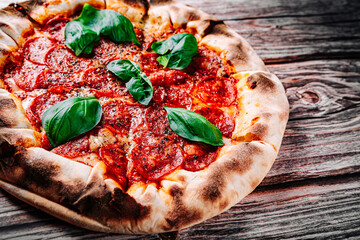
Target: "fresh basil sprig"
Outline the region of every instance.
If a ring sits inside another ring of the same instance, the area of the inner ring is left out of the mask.
[[[168,39],[160,42],[156,42],[151,45],[151,48],[157,53],[161,55],[156,60],[165,68],[178,69],[178,70],[186,68],[190,63],[192,57],[198,53],[198,47],[196,38],[192,34],[188,33],[184,33],[178,34],[173,35]]]
[[[65,31],[65,43],[77,56],[83,52],[88,54],[91,53],[94,43],[100,39],[100,34],[109,37],[113,42],[131,41],[140,46],[140,44],[136,37],[136,35],[132,24],[129,19],[115,11],[111,10],[99,10],[86,3],[84,6],[80,16],[76,19],[66,24]]]
[[[164,106],[163,108],[167,111],[168,119],[171,129],[176,133],[182,137],[194,141],[203,142],[215,146],[222,146],[223,144],[222,134],[218,128],[201,115],[183,108],[178,108],[168,107]]]
[[[132,96],[139,102],[144,105],[148,105],[151,100],[153,96],[153,89],[152,84],[150,80],[145,73],[141,72],[140,67],[135,63],[129,60],[125,59],[120,59],[109,62],[107,69],[113,73],[123,81],[124,81],[127,88]]]
[[[102,109],[100,104],[96,97],[73,97],[60,102],[52,106],[42,114],[42,125],[51,144],[55,147],[94,128],[98,124],[101,119],[102,113]]]

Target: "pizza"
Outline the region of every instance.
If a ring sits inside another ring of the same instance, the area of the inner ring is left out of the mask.
[[[52,215],[75,225],[95,231],[123,233],[156,233],[179,230],[206,220],[228,209],[254,190],[270,169],[277,155],[288,118],[288,103],[283,86],[275,75],[269,72],[262,61],[247,42],[222,22],[199,10],[174,1],[116,0],[29,0],[7,6],[0,11],[0,187],[16,197]]]

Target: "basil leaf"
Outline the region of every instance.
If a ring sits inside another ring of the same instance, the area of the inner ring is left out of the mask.
[[[94,97],[73,97],[55,104],[43,113],[42,118],[42,125],[49,139],[51,144],[55,147],[70,140],[71,139],[80,135],[92,129],[100,122],[102,114],[102,109],[98,100]]]
[[[124,81],[127,88],[132,96],[139,102],[144,105],[148,105],[151,100],[153,96],[153,89],[152,84],[150,80],[145,73],[141,72],[140,67],[135,63],[129,60],[125,59],[120,59],[109,62],[106,68],[113,73],[123,81]]]
[[[78,18],[68,23],[65,28],[65,43],[77,56],[84,52],[88,54],[91,53],[94,43],[100,39],[100,34],[109,37],[113,42],[131,41],[140,46],[140,44],[136,37],[136,35],[132,24],[129,19],[117,12],[112,10],[99,10],[86,3],[83,8],[82,12]]]
[[[176,133],[182,137],[194,141],[203,142],[215,146],[222,146],[223,144],[222,134],[218,128],[201,115],[183,108],[178,108],[168,107],[164,106],[163,108],[167,111],[169,124],[171,129]]]
[[[156,42],[151,45],[151,48],[157,53],[161,55],[157,59],[158,62],[166,68],[178,69],[178,70],[186,68],[190,63],[192,57],[198,53],[198,47],[196,38],[192,34],[188,33],[183,33],[181,34],[176,34],[172,36],[168,39],[161,42]]]
[[[83,52],[89,54],[91,53],[93,46],[94,42],[98,41],[100,38],[98,34],[87,27],[81,23],[76,21],[71,21],[66,25],[65,32],[65,42],[67,46],[71,49],[72,49],[76,56],[80,55]]]

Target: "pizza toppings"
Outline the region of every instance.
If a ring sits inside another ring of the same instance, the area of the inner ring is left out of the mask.
[[[59,45],[49,49],[45,57],[45,61],[49,68],[53,69],[55,71],[64,73],[68,73],[77,72],[85,69],[91,64],[91,60],[84,58],[79,58],[72,54],[65,46]]]
[[[179,69],[183,69],[187,67],[190,63],[192,57],[198,53],[198,47],[196,38],[192,34],[188,33],[184,33],[178,34],[173,35],[168,39],[160,42],[156,42],[151,45],[151,48],[157,53],[161,55],[156,59],[164,68]]]
[[[66,24],[70,21],[68,18],[60,17],[55,17],[46,23],[42,29],[43,32],[48,34],[55,39],[60,42],[64,42],[64,33]]]
[[[190,171],[198,171],[205,168],[207,166],[211,163],[214,162],[218,154],[218,148],[211,146],[203,144],[193,144],[189,142],[184,146],[184,151],[186,156],[183,164],[183,168]]]
[[[111,145],[107,145],[103,147],[99,150],[99,155],[102,160],[116,177],[121,187],[125,190],[127,186],[127,176],[126,178],[128,160],[125,156],[125,153],[120,144],[112,144]]]
[[[112,10],[99,10],[86,3],[84,6],[80,17],[68,23],[65,29],[65,42],[68,47],[74,51],[77,56],[84,52],[84,53],[91,54],[94,43],[100,39],[100,34],[109,37],[113,42],[130,41],[140,45],[139,41],[137,40],[135,32],[131,22],[124,16]]]
[[[148,77],[141,71],[140,67],[135,63],[129,60],[125,59],[121,59],[119,60],[115,60],[111,62],[107,65],[107,69],[113,73],[117,76],[123,81],[124,81],[127,88],[132,96],[139,102],[144,105],[148,105],[151,100],[153,96],[153,89],[152,84]]]
[[[30,61],[36,64],[45,64],[44,59],[48,49],[54,46],[55,46],[55,41],[47,37],[35,37],[37,38],[28,39],[30,40],[26,41],[23,47],[23,53],[25,58]]]
[[[131,23],[109,10],[95,10],[90,6],[86,6],[81,17],[73,21],[60,17],[49,20],[37,35],[30,38],[8,66],[2,75],[7,86],[13,80],[22,91],[15,90],[14,94],[31,103],[26,109],[26,114],[35,130],[42,133],[42,125],[45,132],[42,137],[41,146],[55,153],[72,159],[90,154],[106,164],[111,177],[117,180],[124,190],[138,181],[156,181],[177,169],[184,169],[190,171],[198,171],[205,168],[215,160],[223,143],[222,137],[231,137],[235,125],[234,120],[226,111],[227,107],[234,107],[237,93],[234,80],[228,77],[229,69],[222,62],[219,56],[204,46],[198,48],[196,38],[190,33],[173,34],[184,31],[174,31],[157,38],[144,34],[143,30],[133,28]],[[123,25],[118,32],[109,32],[118,23]],[[86,35],[94,36],[93,40],[81,42]],[[86,32],[81,37],[73,29],[80,29]],[[94,126],[101,129],[96,135],[92,135]],[[94,21],[90,23],[90,12],[94,15]],[[110,22],[110,29],[105,28],[105,22]],[[64,28],[67,36],[64,46]],[[90,95],[98,97],[76,97]],[[144,44],[138,45],[138,38]],[[107,133],[99,134],[105,128]],[[78,56],[80,53],[92,53]],[[165,36],[167,40],[161,41]],[[114,42],[129,41],[120,43]]]
[[[131,158],[133,159],[134,165],[136,169],[141,175],[147,179],[152,180],[156,180],[165,175],[171,172],[181,165],[184,159],[181,151],[174,140],[170,140],[165,138],[157,138],[158,141],[150,145],[144,144],[139,144],[134,147],[131,152]]]
[[[30,122],[36,129],[40,128],[42,124],[41,117],[43,113],[53,105],[57,103],[66,99],[66,97],[60,94],[52,94],[49,92],[47,92],[35,98],[30,106],[26,111],[27,118],[28,118]]]
[[[88,136],[84,136],[71,141],[67,142],[53,149],[52,148],[52,152],[65,157],[70,158],[74,158],[79,157],[85,155],[89,153],[89,138]]]
[[[199,80],[196,86],[196,96],[200,99],[205,103],[217,105],[222,106],[229,106],[235,101],[236,97],[236,88],[234,83],[232,79],[224,78],[225,77],[206,76]]]
[[[103,116],[102,124],[105,126],[110,126],[113,131],[122,135],[127,135],[130,129],[131,123],[132,114],[131,109],[127,104],[120,100],[111,100],[104,105],[103,108],[104,118]]]
[[[42,116],[42,124],[45,131],[51,143],[55,147],[63,143],[92,129],[100,122],[102,114],[102,109],[100,104],[98,100],[94,97],[73,97],[58,103],[52,106],[47,110],[46,110]]]
[[[210,123],[207,119],[200,115],[194,112],[184,109],[180,108],[164,107],[168,114],[168,118],[170,125],[171,129],[176,133],[186,139],[193,141],[203,142],[215,146],[223,146],[223,141],[222,136],[220,130],[214,125]]]
[[[205,107],[200,109],[195,110],[195,112],[203,116],[207,119],[219,129],[223,135],[224,136],[230,138],[235,127],[235,123],[233,118],[228,114],[220,109],[216,108]]]

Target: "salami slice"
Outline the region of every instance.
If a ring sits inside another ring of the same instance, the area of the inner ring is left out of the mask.
[[[30,122],[33,126],[39,129],[41,127],[42,123],[41,118],[43,113],[51,106],[57,103],[66,99],[67,97],[64,95],[55,93],[47,92],[35,98],[29,107],[26,111],[26,115]]]
[[[44,61],[47,50],[56,45],[55,41],[54,40],[47,37],[36,37],[26,41],[23,47],[23,54],[26,59],[36,64],[40,64],[44,65],[45,63]]]
[[[125,152],[120,148],[122,147],[118,144],[110,144],[112,145],[107,145],[103,147],[99,150],[99,154],[101,159],[107,166],[110,171],[114,174],[122,188],[125,190],[127,187],[127,176],[126,178],[127,171],[127,167],[128,161],[125,155]]]
[[[146,146],[148,145],[139,144],[134,147],[131,152],[131,157],[133,161],[135,167],[140,174],[145,178],[151,180],[156,180],[165,175],[173,171],[182,164],[183,160],[184,160],[182,152],[175,142],[171,140],[167,140],[163,137],[162,141],[159,141],[160,144],[152,145]]]
[[[74,88],[79,87],[83,85],[80,78],[80,74],[72,73],[74,74],[67,73],[63,73],[55,72],[52,70],[47,69],[42,72],[37,76],[35,84],[35,88],[40,89],[46,89],[58,86],[68,87]]]
[[[65,143],[53,149],[52,152],[65,157],[68,158],[74,158],[86,155],[90,152],[89,147],[89,137],[87,136],[83,136]]]
[[[41,65],[37,65],[25,59],[22,66],[15,67],[17,68],[13,71],[12,76],[17,86],[23,90],[27,91],[31,91],[35,89],[36,87],[35,85],[37,76],[44,70],[46,69],[46,67]]]
[[[88,68],[92,61],[88,59],[79,57],[76,57],[72,52],[68,50],[65,46],[60,45],[50,48],[49,51],[46,53],[45,58],[45,62],[48,67],[53,70],[57,72],[66,73],[70,73],[77,72],[82,70],[86,70]]]
[[[183,168],[190,171],[197,171],[203,169],[215,161],[218,154],[218,147],[215,147],[208,145],[197,143],[193,143],[187,142],[184,147],[185,157],[184,163],[183,164]]]
[[[220,109],[216,108],[205,107],[200,109],[195,110],[195,112],[203,116],[208,119],[211,123],[218,127],[222,134],[226,137],[230,138],[234,129],[235,125],[234,119],[231,116]]]
[[[237,92],[234,81],[228,78],[212,76],[204,77],[197,83],[195,92],[197,97],[203,101],[204,103],[211,104],[219,106],[229,106],[235,101]]]
[[[132,113],[131,108],[130,106],[129,106],[121,100],[118,100],[114,99],[104,104],[103,109],[103,117],[102,124],[105,126],[110,126],[112,130],[113,128],[117,134],[127,135],[131,126]]]
[[[60,42],[64,42],[64,33],[66,24],[70,21],[69,19],[62,17],[56,17],[47,22],[42,29],[43,32],[47,33]]]

